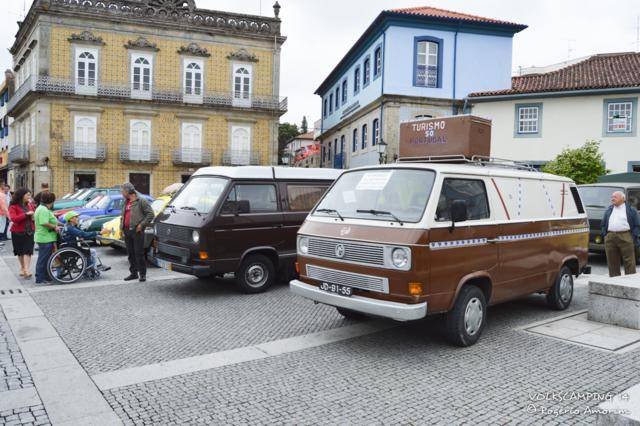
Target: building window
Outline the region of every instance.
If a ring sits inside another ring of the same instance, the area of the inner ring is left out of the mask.
[[[97,140],[96,136],[97,132],[97,118],[90,116],[75,116],[74,123],[74,157],[79,158],[95,158],[97,149]]]
[[[352,152],[356,152],[358,148],[358,130],[357,128],[353,130],[352,150]]]
[[[604,136],[634,136],[636,132],[635,125],[636,121],[635,117],[636,113],[637,98],[630,98],[628,99],[604,99],[604,106],[605,121],[604,126]]]
[[[344,105],[347,101],[348,97],[348,81],[345,79],[342,83],[342,102]]]
[[[328,161],[331,162],[332,158],[332,144],[330,141],[328,144],[327,156],[328,154]]]
[[[75,84],[77,93],[84,94],[97,94],[97,63],[98,51],[94,49],[80,49],[76,51],[76,79]]]
[[[378,120],[377,118],[373,120],[373,124],[372,128],[373,134],[372,145],[374,146],[378,144],[379,142],[380,135],[379,122],[379,118]]]
[[[340,87],[338,86],[335,91],[335,108],[336,112],[339,108],[340,106]]]
[[[515,134],[516,137],[537,137],[541,136],[542,104],[517,104],[515,112],[516,113]]]
[[[323,117],[325,117],[326,118],[328,114],[328,101],[325,97],[323,105]]]
[[[381,46],[379,46],[375,49],[374,54],[374,79],[380,76],[382,71],[382,50]]]
[[[234,165],[249,165],[251,162],[251,128],[246,126],[233,126],[232,130],[231,151],[231,163]]]
[[[332,92],[329,97],[329,114],[332,114],[333,112],[334,96]]]
[[[196,60],[185,61],[184,70],[184,101],[192,103],[202,103],[203,97],[203,66],[202,61]]]
[[[416,37],[415,54],[414,85],[419,87],[436,88],[441,87],[440,77],[441,73],[441,61],[442,55],[441,48],[442,40],[430,37]]]
[[[368,129],[367,124],[364,124],[362,127],[362,138],[361,143],[362,149],[365,149],[367,147]]]
[[[233,92],[234,106],[251,106],[252,77],[252,68],[247,65],[234,65],[234,73]]]
[[[370,73],[371,69],[371,62],[369,57],[367,57],[364,62],[363,67],[363,87],[365,87],[370,83],[371,77]]]
[[[354,72],[354,95],[358,93],[360,89],[360,68],[358,67],[357,66]]]
[[[197,164],[202,162],[202,123],[186,123],[182,123],[182,132],[181,155],[183,162],[195,163]]]
[[[129,156],[129,160],[134,161],[149,161],[151,158],[151,140],[150,136],[151,130],[151,122],[148,120],[130,120],[130,133]]]
[[[132,57],[132,97],[147,99],[151,99],[152,75],[152,55],[136,55]]]

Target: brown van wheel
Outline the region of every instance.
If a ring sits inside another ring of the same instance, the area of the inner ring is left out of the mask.
[[[454,345],[464,347],[470,346],[476,343],[480,336],[484,327],[486,320],[486,300],[484,294],[481,289],[473,285],[466,285],[461,290],[453,308],[446,316],[446,335],[448,340]]]
[[[553,286],[552,286],[547,295],[547,302],[554,310],[563,310],[569,307],[572,300],[574,287],[572,272],[567,266],[563,266],[560,271]]]
[[[236,282],[240,290],[245,293],[251,294],[263,292],[273,285],[276,278],[275,268],[271,260],[267,256],[255,254],[247,256],[241,264],[236,274]]]

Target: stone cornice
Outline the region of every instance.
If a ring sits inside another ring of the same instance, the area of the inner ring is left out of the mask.
[[[257,62],[259,61],[256,55],[248,52],[245,48],[241,48],[240,49],[234,52],[230,53],[227,57],[227,59],[245,62]]]
[[[134,41],[129,39],[127,43],[123,46],[127,49],[138,50],[145,50],[152,51],[156,52],[160,50],[157,46],[157,44],[149,41],[145,38],[141,36]]]
[[[100,46],[104,46],[105,44],[102,37],[96,36],[90,31],[83,31],[79,34],[73,33],[68,39],[69,42],[74,43],[79,43],[95,45]]]
[[[177,52],[183,55],[193,56],[206,57],[210,57],[211,55],[206,48],[200,46],[196,43],[190,43],[189,45],[180,47]]]
[[[212,35],[229,35],[248,38],[274,40],[281,45],[287,39],[280,34],[281,20],[277,18],[209,10],[196,8],[193,0],[47,0],[34,0],[27,15],[21,24],[10,52],[14,54],[24,42],[29,29],[33,27],[39,14],[47,14],[57,16],[71,16],[91,20],[104,20],[118,23],[142,25],[170,30],[177,30],[189,32],[202,32]]]

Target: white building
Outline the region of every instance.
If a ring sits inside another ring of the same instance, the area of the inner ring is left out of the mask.
[[[561,67],[551,67],[552,71],[537,73],[528,72],[512,78],[512,88],[505,90],[472,93],[467,97],[468,106],[472,106],[472,114],[492,119],[492,156],[525,161],[535,165],[542,165],[556,157],[563,149],[580,147],[588,140],[599,140],[607,169],[614,173],[623,172],[640,172],[640,139],[637,126],[637,107],[640,90],[640,53],[611,53],[591,56],[581,61]]]

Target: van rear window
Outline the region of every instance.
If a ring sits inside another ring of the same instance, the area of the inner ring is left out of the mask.
[[[584,213],[585,211],[577,188],[571,185],[570,190],[577,209],[580,214]]]
[[[292,185],[287,185],[287,190],[288,210],[294,212],[309,212],[320,199],[326,190],[328,186]]]

